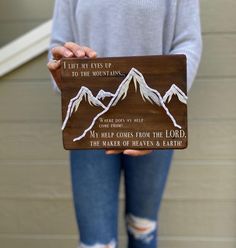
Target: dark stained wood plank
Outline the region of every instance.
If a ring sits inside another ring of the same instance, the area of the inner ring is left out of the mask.
[[[186,59],[185,55],[174,55],[170,56],[143,56],[88,59],[63,59],[61,65],[62,85],[60,85],[62,92],[62,99],[63,141],[65,149],[122,149],[126,148],[145,149],[182,149],[187,147],[187,103],[186,80]]]

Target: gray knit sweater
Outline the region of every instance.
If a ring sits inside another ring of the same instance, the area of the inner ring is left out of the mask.
[[[187,76],[188,90],[190,89],[196,74],[201,55],[202,45],[201,31],[199,13],[199,0],[56,0],[53,17],[53,21],[52,34],[50,48],[63,44],[67,41],[71,41],[93,48],[97,53],[99,57],[110,56],[156,55],[173,54],[186,54],[188,70]],[[54,89],[57,89],[55,82],[53,82]]]

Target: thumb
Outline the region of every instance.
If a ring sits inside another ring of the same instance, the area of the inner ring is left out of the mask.
[[[60,71],[60,60],[56,60],[54,61],[49,61],[47,65],[48,69],[50,72],[57,85],[60,90],[61,90],[62,83]]]

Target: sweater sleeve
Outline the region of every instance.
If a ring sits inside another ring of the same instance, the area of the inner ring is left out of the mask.
[[[182,0],[177,2],[176,23],[174,36],[171,49],[170,54],[179,54],[181,53],[186,55],[187,59],[187,91],[189,91],[192,85],[197,72],[201,57],[202,49],[202,43],[201,28],[200,17],[199,0]]]
[[[74,37],[73,33],[72,24],[73,12],[70,10],[72,9],[71,2],[74,2],[70,0],[56,0],[55,2],[53,15],[52,22],[51,38],[49,47],[48,58],[49,60],[52,59],[51,49],[56,46],[62,45],[66,42],[70,41],[74,41]],[[60,93],[60,90],[57,85],[53,78],[51,76],[51,81],[53,89],[55,92]]]

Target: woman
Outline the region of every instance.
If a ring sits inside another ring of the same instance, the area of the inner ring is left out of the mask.
[[[52,38],[50,47],[48,67],[54,79],[53,84],[55,90],[59,91],[61,82],[59,77],[60,61],[62,57],[94,58],[98,57],[119,56],[177,54],[186,54],[188,67],[187,82],[189,91],[195,77],[201,56],[202,44],[198,0],[101,0],[56,0],[53,18]],[[120,174],[123,170],[125,182],[125,216],[129,248],[152,248],[157,247],[158,213],[173,154],[172,150],[153,151],[149,150],[128,150],[120,151],[110,150],[106,151],[100,150],[78,150],[70,151],[71,173],[74,205],[80,238],[79,248],[87,248],[118,247],[117,235],[118,201]]]

